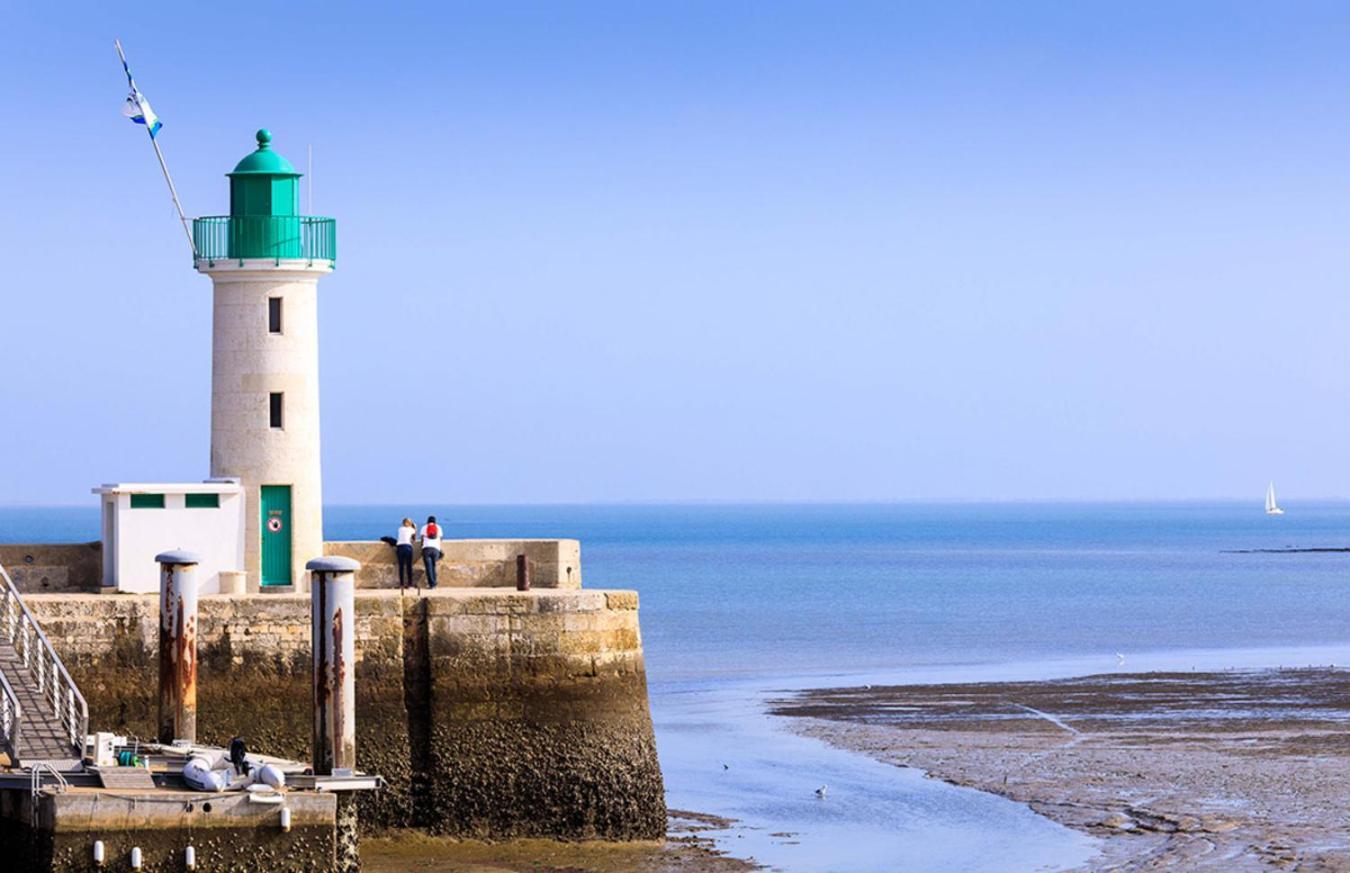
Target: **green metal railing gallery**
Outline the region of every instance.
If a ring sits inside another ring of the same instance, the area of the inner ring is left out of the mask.
[[[329,217],[281,215],[277,216],[216,216],[193,219],[193,239],[197,258],[209,261],[264,258],[276,261],[294,259],[336,262],[336,221]]]

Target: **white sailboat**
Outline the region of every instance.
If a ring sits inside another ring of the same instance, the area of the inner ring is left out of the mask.
[[[1268,487],[1265,503],[1265,510],[1267,515],[1284,515],[1284,510],[1277,505],[1273,482],[1271,482]]]

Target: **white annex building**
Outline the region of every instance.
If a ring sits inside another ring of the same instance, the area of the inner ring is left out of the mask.
[[[124,592],[143,593],[160,591],[160,569],[154,557],[169,548],[194,552],[201,558],[196,576],[200,594],[221,592],[221,575],[241,572],[244,566],[243,508],[242,489],[237,481],[209,481],[201,483],[161,484],[135,483],[108,484],[93,490],[101,497],[103,585]]]
[[[210,477],[203,483],[107,485],[93,490],[103,501],[104,587],[124,591],[147,591],[159,588],[155,555],[168,549],[189,549],[204,557],[199,572],[204,594],[218,590],[219,573],[245,573],[248,590],[302,585],[306,559],[323,554],[318,377],[318,279],[335,268],[335,220],[298,214],[298,172],[270,147],[270,132],[257,131],[257,149],[238,163],[230,177],[230,214],[193,220],[194,268],[213,282],[213,312]]]

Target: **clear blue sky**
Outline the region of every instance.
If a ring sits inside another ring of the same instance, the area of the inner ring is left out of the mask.
[[[119,115],[126,89],[111,42],[120,35],[140,85],[166,123],[161,139],[189,214],[221,214],[227,207],[226,173],[265,125],[297,165],[315,147],[315,212],[339,218],[340,269],[320,284],[324,482],[330,503],[701,499],[1260,498],[1269,478],[1287,495],[1350,495],[1350,8],[1343,3],[668,3],[148,5],[2,3],[7,129],[0,168],[0,503],[83,503],[99,481],[196,480],[208,474],[211,283],[194,273],[145,134]]]

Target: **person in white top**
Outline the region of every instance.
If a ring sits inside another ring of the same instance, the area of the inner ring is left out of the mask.
[[[414,584],[413,556],[414,552],[413,541],[417,533],[417,527],[411,519],[405,517],[402,522],[397,532],[396,545],[400,590]]]
[[[441,543],[442,531],[434,516],[428,516],[427,523],[421,528],[420,535],[422,550],[422,555],[428,581],[428,587],[433,588],[437,587],[436,564],[441,557]]]

